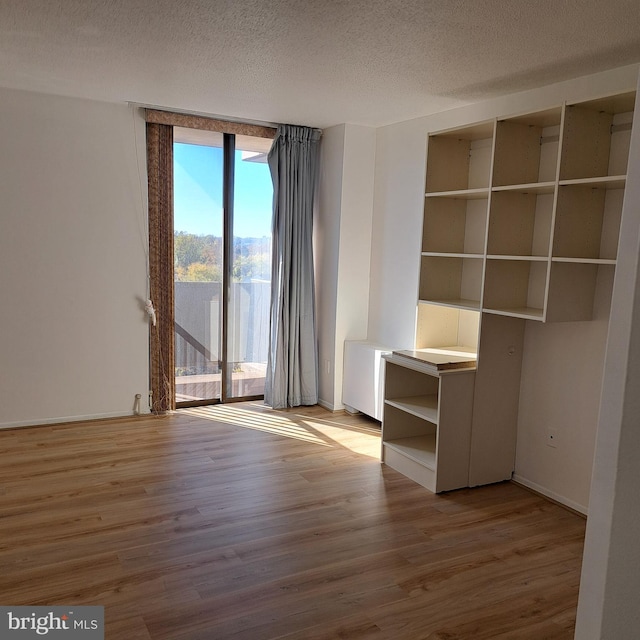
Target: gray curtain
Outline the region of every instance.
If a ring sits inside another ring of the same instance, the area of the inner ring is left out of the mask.
[[[316,404],[318,397],[318,370],[312,241],[313,203],[318,171],[320,130],[300,126],[280,125],[268,155],[268,162],[274,186],[272,240],[272,271],[269,350],[265,386],[265,402],[274,408]]]

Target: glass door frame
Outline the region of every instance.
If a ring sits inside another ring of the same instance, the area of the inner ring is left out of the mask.
[[[222,218],[222,256],[220,328],[219,359],[220,365],[221,385],[219,398],[207,398],[195,400],[174,401],[175,408],[183,408],[224,403],[240,402],[263,399],[265,394],[233,396],[233,378],[230,371],[229,360],[230,333],[229,329],[231,296],[234,242],[234,218],[236,133],[223,132]]]
[[[147,170],[148,182],[148,250],[149,286],[147,294],[156,310],[157,324],[150,324],[149,343],[149,385],[152,413],[161,414],[176,408],[174,367],[175,318],[174,299],[173,204],[173,127],[180,127],[270,139],[275,137],[277,130],[273,125],[221,120],[216,118],[186,113],[179,113],[153,108],[139,108],[146,123]]]
[[[218,402],[225,403],[246,400],[259,399],[264,396],[232,398],[231,380],[228,357],[229,351],[229,308],[232,279],[231,275],[233,242],[233,218],[235,175],[235,134],[224,134],[223,145],[223,268],[221,293],[222,301],[221,324],[221,396]]]

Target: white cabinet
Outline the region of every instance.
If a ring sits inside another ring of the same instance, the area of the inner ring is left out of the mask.
[[[382,421],[384,379],[384,363],[382,359],[383,354],[391,352],[391,348],[365,341],[344,341],[343,400],[348,412],[359,411],[377,420]]]
[[[433,492],[440,492],[468,486],[475,362],[473,355],[463,354],[456,350],[436,349],[397,351],[385,356],[386,364],[385,397],[382,433],[382,461]]]

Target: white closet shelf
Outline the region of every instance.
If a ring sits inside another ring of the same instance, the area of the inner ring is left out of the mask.
[[[405,457],[431,470],[436,470],[436,438],[435,434],[430,434],[426,435],[416,436],[385,441],[384,446],[401,454]]]
[[[487,255],[487,259],[496,260],[515,260],[520,261],[541,262],[545,262],[549,260],[548,256],[526,255],[511,255],[495,254]]]
[[[540,321],[544,320],[544,313],[543,309],[527,307],[518,307],[497,309],[491,308],[485,308],[481,311],[488,313],[507,316]]]
[[[422,256],[429,257],[469,258],[478,259],[483,259],[485,254],[475,253],[464,253],[444,252],[440,252],[426,251],[422,252]]]
[[[564,263],[585,264],[608,265],[616,265],[617,260],[613,259],[584,258],[578,257],[567,257],[555,256],[552,258],[552,262]]]
[[[465,309],[475,311],[479,311],[481,306],[479,300],[461,299],[420,299],[419,302],[422,303],[455,308],[460,309]]]
[[[389,398],[385,400],[385,403],[395,407],[420,418],[425,419],[437,426],[438,414],[438,395],[433,395],[415,396],[399,398]]]
[[[555,187],[555,182],[542,182],[538,183],[496,186],[492,187],[492,192],[499,192],[510,191],[524,193],[547,194],[553,194]]]
[[[619,175],[615,176],[607,176],[575,179],[563,180],[558,181],[560,186],[591,186],[592,188],[611,189],[624,189],[626,184],[626,175]]]
[[[490,191],[489,187],[484,187],[482,188],[478,188],[458,190],[434,192],[426,192],[425,195],[428,198],[437,198],[470,199],[480,199],[487,198]]]

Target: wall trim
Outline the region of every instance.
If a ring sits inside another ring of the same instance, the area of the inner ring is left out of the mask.
[[[538,493],[575,511],[586,516],[588,515],[588,507],[575,502],[565,497],[548,490],[548,489],[517,474],[513,474],[512,479],[513,482]]]
[[[346,407],[342,404],[336,404],[330,403],[322,399],[318,399],[317,404],[330,411],[333,412],[343,411]]]
[[[103,420],[115,418],[137,418],[143,416],[151,416],[150,409],[142,410],[139,415],[129,412],[114,412],[95,414],[38,419],[0,423],[0,429],[35,427],[55,425],[78,422]]]

